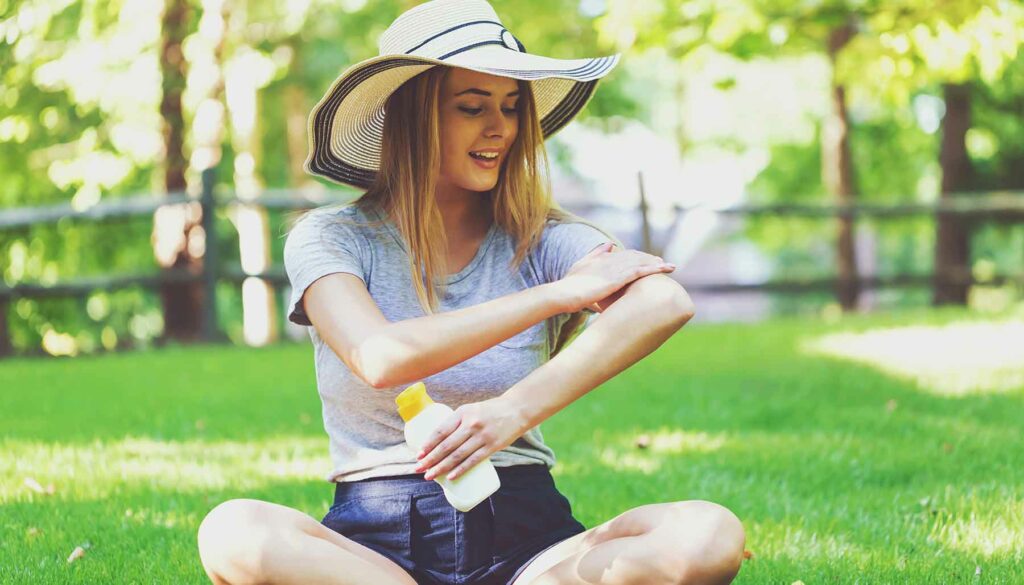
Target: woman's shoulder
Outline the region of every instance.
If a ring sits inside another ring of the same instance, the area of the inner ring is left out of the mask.
[[[353,203],[333,204],[312,209],[295,219],[292,230],[312,230],[343,235],[361,234],[365,235],[381,227],[372,212],[367,211]]]
[[[543,232],[541,234],[541,242],[555,243],[566,239],[571,240],[580,239],[589,240],[595,237],[607,237],[606,231],[586,220],[573,218],[548,218],[545,223]]]

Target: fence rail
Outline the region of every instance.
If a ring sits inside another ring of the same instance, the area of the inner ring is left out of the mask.
[[[213,224],[216,208],[244,205],[276,210],[300,210],[349,201],[359,195],[354,191],[332,190],[313,191],[267,190],[255,198],[242,198],[229,191],[215,191],[213,170],[206,170],[202,176],[202,192],[197,195],[181,192],[158,196],[142,194],[103,201],[87,209],[77,209],[69,203],[32,207],[0,209],[0,230],[9,231],[64,220],[96,222],[152,214],[163,206],[196,203],[202,206],[203,227],[206,234],[206,250],[201,274],[179,269],[167,269],[154,274],[103,275],[77,278],[52,284],[20,283],[10,286],[0,284],[0,357],[12,352],[6,320],[9,303],[16,298],[84,297],[94,291],[139,287],[154,290],[169,284],[203,284],[207,299],[215,299],[214,290],[220,280],[237,284],[249,278],[258,278],[276,286],[289,284],[282,266],[273,266],[258,274],[247,273],[238,266],[219,266],[219,249]],[[676,217],[698,211],[710,211],[724,215],[825,218],[870,218],[885,219],[918,216],[954,216],[969,220],[1024,223],[1024,192],[996,192],[985,194],[964,194],[929,203],[833,205],[805,204],[746,204],[724,208],[709,206],[671,207]],[[980,281],[970,274],[949,275],[919,274],[872,275],[857,278],[852,283],[863,290],[937,286],[1017,283],[1024,286],[1023,274],[997,275]],[[833,277],[750,283],[710,283],[688,282],[687,289],[694,292],[727,293],[756,291],[786,293],[832,291],[850,283]],[[219,338],[215,302],[206,302],[203,308],[201,331],[205,339]],[[648,206],[644,198],[641,183],[641,201],[638,209],[644,228],[644,243],[650,248]],[[611,207],[599,204],[572,206],[573,211],[582,214]]]

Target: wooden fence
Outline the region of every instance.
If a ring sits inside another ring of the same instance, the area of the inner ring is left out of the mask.
[[[240,204],[260,206],[269,210],[301,210],[352,199],[356,192],[335,191],[316,196],[288,190],[267,190],[255,199],[239,199],[233,194],[215,197],[215,176],[212,170],[203,172],[201,193],[198,198],[182,193],[155,196],[147,194],[104,201],[86,210],[76,210],[69,204],[24,208],[0,209],[0,230],[12,230],[42,223],[52,223],[65,218],[100,222],[116,218],[151,215],[162,206],[199,201],[202,211],[202,226],[205,232],[206,248],[201,275],[168,269],[155,274],[139,274],[78,278],[51,285],[19,283],[9,287],[0,282],[0,357],[13,353],[6,319],[11,301],[20,298],[82,298],[99,289],[110,290],[136,286],[155,291],[167,284],[202,282],[206,299],[215,299],[215,286],[223,281],[239,284],[247,278],[259,278],[273,285],[286,285],[288,281],[282,266],[276,265],[259,274],[247,274],[238,266],[221,267],[219,248],[213,223],[217,207]],[[1024,192],[999,192],[944,199],[936,203],[832,205],[785,204],[773,205],[742,205],[713,211],[724,215],[817,218],[826,219],[844,217],[876,219],[952,215],[968,220],[1016,223],[1024,223]],[[840,283],[835,277],[803,280],[787,280],[753,284],[723,283],[686,284],[689,291],[723,293],[743,291],[758,291],[792,293],[835,290]],[[904,274],[881,277],[873,276],[857,278],[856,284],[861,289],[938,286],[952,284],[979,284],[970,274],[942,277],[929,274]],[[215,301],[204,303],[201,324],[202,339],[209,340],[223,339],[217,322]],[[648,215],[649,209],[641,181],[639,214],[642,246],[653,253],[662,253],[653,245]],[[1003,275],[984,280],[984,284],[1024,283],[1024,274]],[[603,206],[591,204],[570,209],[584,216]],[[675,206],[673,228],[684,214],[700,207],[687,208]]]

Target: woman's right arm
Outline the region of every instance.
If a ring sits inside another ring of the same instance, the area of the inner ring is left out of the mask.
[[[345,273],[334,273],[321,278],[308,287],[304,296],[306,314],[320,336],[353,372],[375,388],[385,388],[417,381],[460,363],[543,320],[565,311],[566,302],[556,283],[543,284],[466,308],[394,322],[386,319],[358,277]]]
[[[385,388],[415,382],[469,359],[533,325],[557,314],[578,311],[604,299],[635,279],[658,272],[669,272],[659,258],[639,252],[611,253],[602,245],[576,263],[582,267],[561,280],[542,284],[470,307],[389,323],[369,294],[361,278],[347,273],[333,273],[318,279],[306,289],[303,298],[306,314],[319,335],[353,372],[375,388]]]

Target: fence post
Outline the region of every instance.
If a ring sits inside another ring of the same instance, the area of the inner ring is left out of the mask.
[[[203,259],[203,282],[204,298],[202,307],[201,336],[206,341],[216,341],[219,337],[217,320],[216,289],[219,265],[218,245],[215,228],[214,215],[215,210],[214,189],[216,178],[215,166],[202,170],[202,192],[200,201],[202,212],[201,224],[205,234],[205,249]]]
[[[638,174],[638,182],[640,199],[639,208],[641,216],[641,224],[642,246],[644,251],[650,254],[658,254],[652,248],[652,240],[648,214],[649,209],[646,198],[642,170]]]
[[[4,296],[0,296],[0,358],[13,355],[13,347],[10,338],[10,334],[8,329],[7,316],[7,312],[10,305],[10,297]]]

